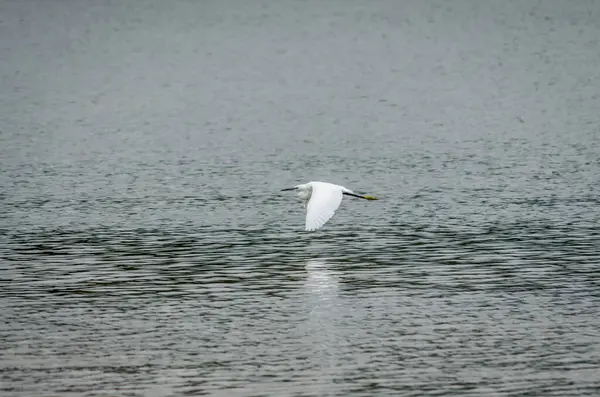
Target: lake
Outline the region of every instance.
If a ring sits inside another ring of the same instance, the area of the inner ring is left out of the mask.
[[[27,0],[0,3],[0,252],[0,391],[3,396],[495,396],[597,396],[600,392],[600,96],[600,3],[592,1],[343,1],[132,1],[122,2]],[[310,181],[328,181],[380,199],[374,202],[345,197],[336,215],[318,232],[304,232],[305,209],[294,193],[279,190]]]

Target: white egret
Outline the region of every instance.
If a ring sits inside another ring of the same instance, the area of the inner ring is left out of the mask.
[[[305,225],[305,231],[313,231],[320,228],[333,216],[340,205],[344,194],[345,195],[351,196],[368,200],[377,200],[374,196],[360,195],[342,186],[324,182],[310,182],[305,184],[301,184],[291,188],[281,189],[285,191],[297,190],[299,198],[304,201],[304,206],[307,210]]]

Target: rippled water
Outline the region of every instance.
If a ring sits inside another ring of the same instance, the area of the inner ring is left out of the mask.
[[[0,391],[7,396],[184,396],[438,396],[442,395],[511,396],[594,396],[600,394],[600,217],[598,100],[600,8],[596,2],[524,1],[390,2],[186,2],[71,3],[51,0],[0,3],[0,108],[0,281]],[[279,190],[310,180],[325,180],[380,197],[378,201],[344,200],[338,214],[318,233],[304,233],[304,209],[293,193]]]

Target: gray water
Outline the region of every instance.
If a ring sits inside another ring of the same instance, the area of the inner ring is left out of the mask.
[[[596,1],[266,1],[20,1],[0,1],[0,280],[0,391],[3,396],[449,396],[597,396],[600,392],[600,122],[600,3]],[[345,198],[337,214],[317,233],[304,232],[304,209],[293,193],[279,190],[312,180],[330,181],[379,198],[378,202]]]

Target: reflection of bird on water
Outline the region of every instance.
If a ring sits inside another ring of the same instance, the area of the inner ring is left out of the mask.
[[[337,289],[339,281],[338,272],[330,269],[326,261],[322,259],[310,259],[306,261],[306,266],[305,266],[307,273],[306,287],[314,291],[321,291],[331,289]]]
[[[340,319],[344,312],[338,293],[338,286],[339,280],[337,271],[331,269],[332,264],[322,259],[308,259],[305,266],[307,274],[305,285],[307,320],[303,327],[305,333],[306,343],[311,352],[309,359],[314,367],[318,377],[317,388],[325,387],[321,392],[326,391],[327,387],[334,384],[334,378],[339,377],[340,359],[340,350],[345,341],[340,335],[339,327]]]

